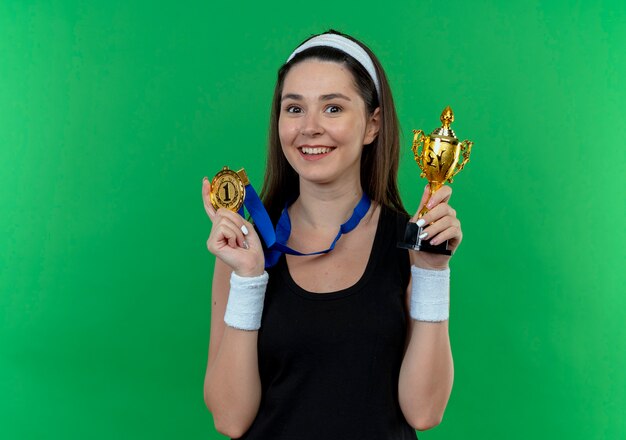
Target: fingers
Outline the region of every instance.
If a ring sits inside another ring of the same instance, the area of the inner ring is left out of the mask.
[[[210,235],[216,237],[215,243],[226,244],[231,247],[236,247],[249,248],[248,242],[246,236],[250,234],[250,230],[252,229],[252,225],[244,220],[240,215],[224,208],[220,208],[215,214],[213,218],[213,227]]]
[[[431,195],[430,184],[426,184],[421,200],[415,215],[411,219],[412,222],[416,222],[419,218],[419,214],[422,210],[423,206],[427,203],[426,207],[429,211],[441,203],[447,203],[451,197],[452,191],[451,187],[444,185],[441,187]]]
[[[211,220],[213,222],[216,214],[216,211],[213,206],[211,202],[210,197],[211,186],[209,181],[207,177],[204,176],[202,186],[202,194],[205,211]]]
[[[431,245],[435,246],[446,241],[446,240],[450,242],[450,247],[456,248],[462,239],[462,232],[459,225],[451,227],[443,231],[430,240]]]
[[[233,222],[230,219],[220,215],[219,211],[215,218],[208,243],[209,250],[213,253],[217,253],[221,249],[227,246],[231,248],[244,248],[247,246],[244,235],[240,228]]]
[[[430,244],[436,245],[446,240],[456,238],[460,240],[462,235],[460,222],[456,216],[456,211],[446,203],[441,203],[423,216],[424,223],[428,225],[422,232],[421,239],[430,240]]]
[[[258,249],[262,249],[261,240],[254,227],[251,223],[242,218],[241,217],[242,223],[241,229],[245,237],[244,248],[247,244],[248,248]]]
[[[209,251],[239,274],[258,274],[262,273],[265,263],[263,248],[259,237],[251,224],[237,214],[225,209],[219,209],[216,213],[207,245]]]
[[[441,203],[447,203],[451,197],[452,191],[451,186],[444,185],[436,191],[430,198],[428,202],[427,207],[429,210],[433,208]]]
[[[447,216],[454,218],[456,218],[456,210],[446,203],[440,203],[425,214],[422,218],[426,225],[436,222],[441,219]]]

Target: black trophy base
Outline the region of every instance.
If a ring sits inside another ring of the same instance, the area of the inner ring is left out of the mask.
[[[446,255],[450,255],[453,253],[448,248],[448,241],[445,241],[437,245],[431,245],[428,240],[424,241],[419,238],[424,228],[417,226],[417,224],[413,222],[409,222],[407,225],[405,230],[404,241],[396,243],[398,247],[413,250]]]

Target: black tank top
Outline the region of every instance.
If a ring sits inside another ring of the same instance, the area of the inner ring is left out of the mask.
[[[269,271],[270,277],[265,299],[261,328],[258,337],[258,352],[262,394],[259,411],[251,427],[242,438],[252,440],[368,440],[393,440],[416,439],[415,432],[406,421],[398,404],[398,379],[405,346],[407,329],[405,295],[410,275],[410,265],[407,251],[396,248],[396,243],[403,235],[407,219],[404,215],[382,207],[371,252],[364,274],[356,284],[341,291],[319,294],[306,291],[299,287],[290,276],[284,257]]]

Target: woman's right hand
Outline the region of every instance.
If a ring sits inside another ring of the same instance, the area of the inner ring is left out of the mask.
[[[213,224],[207,243],[208,250],[230,267],[237,275],[245,277],[257,276],[263,274],[265,261],[261,241],[253,226],[238,214],[227,209],[221,208],[216,211],[213,206],[210,199],[210,191],[211,187],[208,178],[204,176],[202,188],[202,194],[205,210]]]

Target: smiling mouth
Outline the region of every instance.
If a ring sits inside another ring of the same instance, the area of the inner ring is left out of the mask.
[[[335,149],[333,148],[335,147],[301,147],[297,148],[304,154],[307,155],[316,155],[325,154],[330,152]]]

